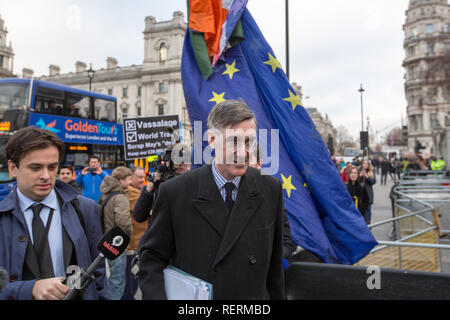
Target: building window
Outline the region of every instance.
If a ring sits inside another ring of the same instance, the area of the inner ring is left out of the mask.
[[[428,42],[427,45],[427,54],[432,54],[434,50],[434,43],[432,42]]]
[[[141,107],[138,107],[137,110],[137,115],[140,116],[142,115],[142,111]]]
[[[444,23],[444,31],[445,33],[449,33],[450,31],[450,23],[446,23],[445,25]]]
[[[158,107],[158,115],[164,115],[164,106],[163,104],[159,104]]]
[[[409,79],[417,79],[418,77],[418,65],[414,65],[410,67],[409,68]]]
[[[408,53],[410,57],[417,55],[417,46],[415,45],[411,46],[408,49]]]
[[[159,85],[159,93],[163,93],[164,91],[164,82],[160,82]]]
[[[445,53],[449,53],[450,51],[450,42],[446,43],[445,43],[444,47]]]
[[[127,97],[128,96],[128,92],[127,88],[123,88],[123,97]]]
[[[430,125],[432,129],[439,128],[440,128],[440,124],[437,118],[437,114],[435,113],[431,113],[430,116]]]
[[[412,125],[413,131],[422,130],[423,126],[422,119],[422,115],[414,115],[411,117],[412,123]]]
[[[411,35],[414,37],[417,37],[417,29],[415,26],[411,31]]]
[[[427,35],[428,33],[428,35],[433,33],[433,24],[426,24],[426,28],[425,29]]]
[[[0,69],[3,68],[3,58],[4,58],[1,54],[0,56]]]
[[[142,87],[140,85],[138,88],[138,96],[141,96]]]
[[[113,93],[113,89],[108,89],[108,95],[112,95]]]
[[[166,43],[161,43],[159,51],[160,59],[160,61],[165,61],[167,58],[167,48],[165,44]]]
[[[128,118],[128,108],[124,107],[122,110],[122,119],[124,119]]]

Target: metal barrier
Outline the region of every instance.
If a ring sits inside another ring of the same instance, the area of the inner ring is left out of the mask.
[[[354,265],[361,266],[376,265],[383,268],[404,269],[409,270],[442,272],[441,257],[442,250],[450,250],[450,245],[444,243],[443,236],[450,232],[450,216],[447,210],[439,212],[438,203],[450,204],[450,181],[440,176],[427,175],[417,179],[400,180],[391,191],[391,196],[393,212],[393,218],[368,225],[370,229],[392,223],[391,241],[378,241],[380,245],[375,248],[363,259]],[[441,228],[441,218],[445,221],[445,228]]]

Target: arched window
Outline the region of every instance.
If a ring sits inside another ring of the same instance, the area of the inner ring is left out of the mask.
[[[165,61],[167,58],[167,48],[165,44],[166,43],[161,43],[159,51],[160,61]]]

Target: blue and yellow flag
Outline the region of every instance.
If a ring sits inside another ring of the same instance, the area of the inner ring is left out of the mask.
[[[257,119],[258,129],[278,129],[280,138],[279,149],[279,170],[273,175],[280,179],[284,191],[285,205],[290,223],[292,236],[295,243],[313,253],[327,263],[353,264],[365,256],[377,243],[355,205],[335,166],[323,141],[314,124],[288,80],[279,62],[248,11],[245,7],[246,1],[238,1],[238,9],[228,11],[235,23],[235,30],[242,41],[224,51],[214,66],[204,67],[199,59],[201,53],[195,51],[202,50],[198,37],[203,35],[191,29],[186,32],[182,60],[182,82],[191,124],[197,121],[202,121],[202,130],[207,131],[206,119],[212,107],[219,102],[230,99],[241,99],[251,108]],[[211,73],[201,72],[209,68]],[[272,148],[270,138],[268,149]]]

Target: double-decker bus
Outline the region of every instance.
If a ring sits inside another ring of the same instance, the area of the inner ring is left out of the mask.
[[[59,84],[32,79],[15,79],[0,79],[0,200],[13,188],[15,181],[9,176],[5,148],[6,144],[10,136],[20,129],[27,126],[34,126],[52,131],[65,143],[65,156],[62,162],[71,166],[77,171],[88,165],[88,155],[95,155],[99,157],[102,163],[102,168],[107,170],[125,164],[123,152],[123,126],[117,122],[117,101],[115,97],[79,89]]]

